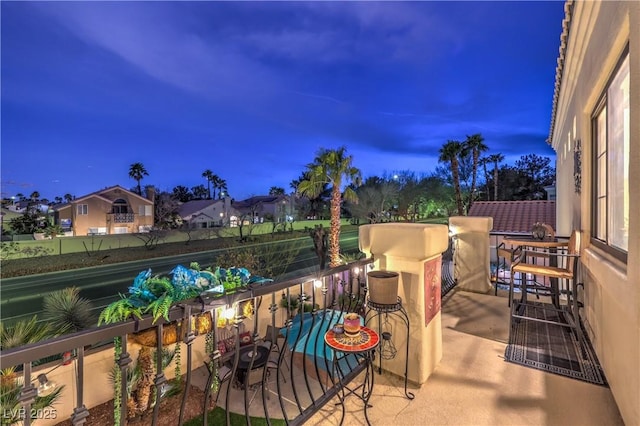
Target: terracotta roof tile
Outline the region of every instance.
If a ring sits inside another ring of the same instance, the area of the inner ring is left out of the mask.
[[[551,225],[555,231],[556,227],[556,216],[555,201],[543,200],[536,200],[530,201],[476,201],[472,206],[467,216],[493,217],[493,232],[500,232],[529,233],[533,224],[537,222],[541,222]]]

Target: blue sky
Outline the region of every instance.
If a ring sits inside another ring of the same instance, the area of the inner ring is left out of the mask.
[[[49,199],[69,193],[80,196],[114,184],[134,187],[127,170],[133,162],[142,162],[150,174],[142,182],[170,191],[174,186],[206,184],[201,173],[208,168],[227,181],[230,194],[237,199],[266,193],[272,185],[288,188],[319,148],[346,147],[365,177],[403,169],[429,173],[437,166],[438,150],[448,140],[464,140],[467,134],[482,133],[491,153],[503,153],[509,162],[530,153],[553,157],[547,139],[564,2],[111,2],[1,2],[1,136],[2,196],[37,191]]]

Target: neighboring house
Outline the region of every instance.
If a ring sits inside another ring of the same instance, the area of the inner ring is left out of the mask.
[[[640,425],[640,254],[640,114],[640,1],[570,1],[565,4],[566,17],[563,26],[556,78],[549,142],[556,152],[557,234],[568,235],[574,228],[582,231],[579,278],[583,284],[581,317],[599,359],[605,370],[607,380],[625,424]]]
[[[474,202],[467,216],[486,217],[493,217],[493,227],[492,232],[515,233],[530,233],[534,223],[539,222],[549,224],[555,231],[556,227],[556,206],[554,201],[542,200],[525,200],[521,201],[478,201]]]
[[[147,232],[151,229],[154,223],[154,193],[150,193],[151,200],[138,195],[120,186],[116,185],[84,196],[78,197],[69,203],[62,204],[55,207],[55,223],[61,225],[64,230],[71,229],[74,236],[102,234],[117,234]]]
[[[284,195],[272,196],[269,195],[265,196],[254,196],[241,201],[234,202],[233,207],[239,211],[242,216],[252,216],[254,224],[272,220],[276,222],[290,221],[293,215],[293,209],[291,197]]]
[[[235,223],[238,213],[235,209],[231,207],[231,202],[229,197],[223,199],[213,200],[194,200],[183,203],[178,209],[178,214],[184,222],[189,224],[190,227],[200,229],[224,226]]]

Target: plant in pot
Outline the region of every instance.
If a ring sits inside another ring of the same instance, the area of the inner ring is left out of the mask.
[[[151,269],[140,272],[128,290],[128,295],[120,294],[120,298],[106,307],[99,315],[98,325],[124,321],[134,317],[140,319],[144,314],[151,313],[154,323],[163,318],[168,321],[170,309],[179,302],[191,299],[206,292],[219,296],[245,290],[251,284],[272,281],[263,277],[252,276],[246,268],[210,268],[202,270],[197,263],[192,263],[189,269],[179,264],[168,275],[152,275]],[[175,322],[163,327],[162,345],[176,343],[176,376],[179,380],[181,360],[179,356],[180,344],[185,329],[180,322]],[[152,328],[130,336],[132,340],[146,347],[156,346],[156,330]],[[114,373],[114,418],[119,421],[120,405],[119,385],[121,378],[119,370]],[[197,318],[192,322],[201,333],[206,333],[212,326],[212,320],[209,311],[202,315],[208,318]],[[115,358],[116,364],[122,352],[120,338],[114,339]],[[147,351],[143,347],[141,363],[145,372],[148,356]],[[142,406],[149,406],[142,401]]]

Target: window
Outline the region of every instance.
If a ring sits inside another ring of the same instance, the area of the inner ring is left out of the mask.
[[[78,204],[77,207],[77,214],[80,215],[88,215],[88,205],[86,204]]]
[[[116,214],[121,213],[128,213],[128,205],[126,201],[122,199],[118,199],[113,202],[112,207],[112,213]]]
[[[139,216],[151,216],[152,214],[152,206],[150,205],[140,205],[139,208]]]
[[[593,197],[592,242],[625,262],[627,258],[629,229],[629,148],[630,144],[629,57],[627,52],[619,63],[604,93],[603,98],[593,116],[593,162],[594,168]]]

